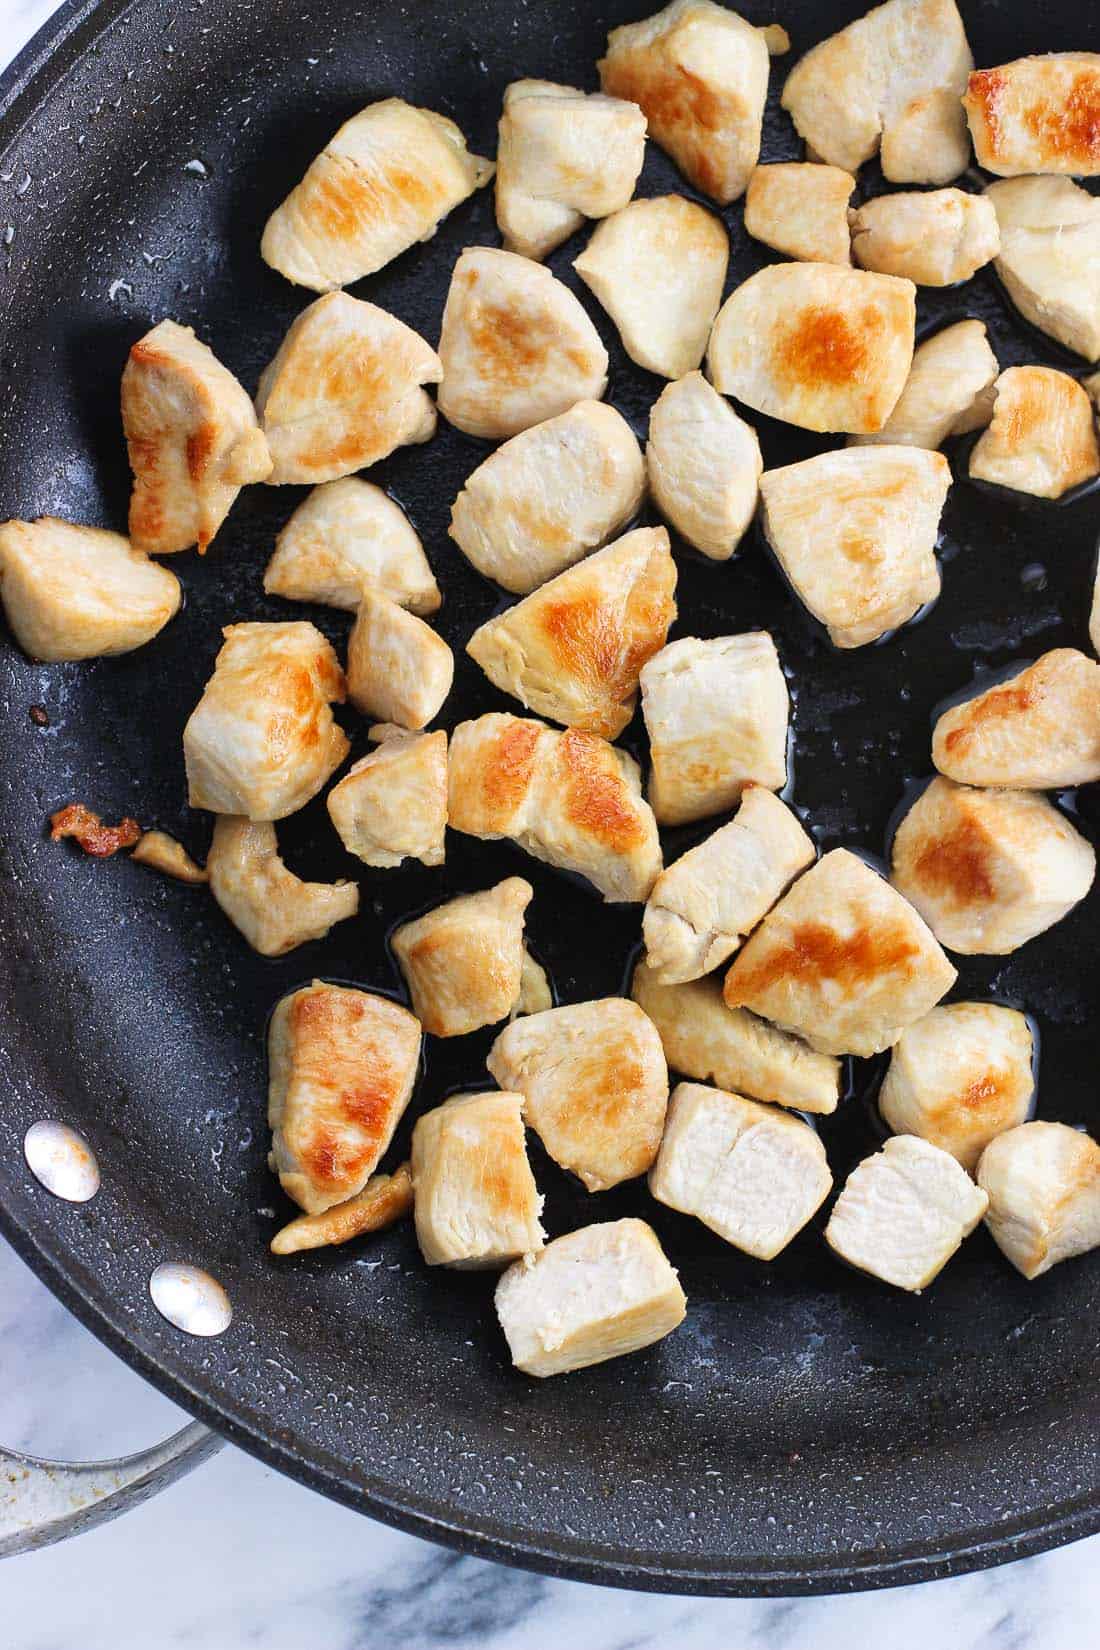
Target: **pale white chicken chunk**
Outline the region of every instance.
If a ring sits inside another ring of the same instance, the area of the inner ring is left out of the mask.
[[[1096,871],[1093,847],[1045,797],[1032,792],[974,789],[937,777],[919,797],[899,825],[892,848],[892,876],[897,887],[921,913],[943,945],[960,954],[1008,954],[1060,921],[1089,891]]]
[[[692,372],[664,388],[650,412],[646,465],[653,500],[663,517],[692,545],[713,560],[727,560],[734,554],[755,513],[762,459],[756,431],[737,415],[700,372]]]
[[[940,568],[935,554],[940,517],[951,481],[950,465],[940,453],[917,447],[872,445],[839,449],[763,474],[760,482],[764,533],[793,589],[840,649],[870,644],[907,621],[940,592]]]
[[[426,1032],[441,1038],[459,1036],[506,1019],[521,996],[524,955],[524,914],[534,890],[523,878],[511,877],[489,889],[450,900],[396,929],[390,942],[409,989],[413,1010]]]
[[[649,1176],[649,1187],[656,1200],[697,1219],[733,1246],[761,1260],[770,1261],[787,1246],[823,1203],[833,1185],[824,1147],[813,1127],[781,1110],[732,1093],[694,1083],[680,1083],[671,1096],[667,1123],[658,1158]]]
[[[131,652],[156,636],[180,608],[181,592],[177,577],[151,560],[122,535],[46,517],[33,522],[13,520],[0,525],[0,597],[13,637],[30,658],[50,663]]]
[[[349,700],[360,713],[413,730],[422,728],[437,715],[453,685],[454,659],[450,647],[424,620],[397,605],[380,591],[364,588],[348,644],[347,687]]]
[[[989,185],[987,192],[998,214],[1002,249],[994,266],[1008,294],[1025,319],[1089,361],[1100,359],[1100,201],[1067,177],[1039,176],[1006,180]]]
[[[1002,1251],[1026,1279],[1033,1279],[1060,1262],[1100,1247],[1100,1145],[1087,1134],[1059,1122],[1032,1121],[999,1135],[987,1148],[978,1165],[977,1181],[990,1200],[985,1223]]]
[[[558,1007],[517,1021],[498,1036],[487,1059],[488,1069],[500,1086],[522,1094],[525,1119],[556,1163],[578,1175],[590,1192],[603,1191],[646,1172],[654,1162],[661,1140],[668,1100],[668,1072],[660,1038],[650,1018],[634,1003],[619,997]]]
[[[872,1055],[895,1044],[905,1027],[929,1012],[952,985],[957,974],[916,909],[856,854],[837,848],[806,872],[766,917],[735,958],[724,982],[724,998],[729,1007],[744,1007],[805,1038],[824,1053]]]
[[[313,484],[342,477],[380,461],[401,445],[429,441],[436,428],[435,405],[421,386],[438,382],[442,374],[441,360],[417,333],[379,307],[335,291],[315,301],[297,317],[260,380],[256,407],[273,461],[271,484]]]
[[[677,574],[665,528],[638,528],[558,576],[476,629],[466,649],[494,684],[539,714],[610,740],[616,737],[631,719],[635,709],[639,676],[644,665],[663,647],[676,614],[675,591]]]
[[[558,1238],[539,1251],[524,1257],[506,1271],[497,1286],[494,1303],[515,1367],[534,1377],[543,1378],[580,1369],[641,1350],[664,1338],[684,1320],[687,1303],[677,1277],[650,1225],[636,1218],[591,1225]]]
[[[721,299],[729,256],[728,238],[722,222],[707,210],[677,195],[635,200],[598,225],[583,253],[573,261],[575,270],[614,321],[627,354],[641,367],[673,380],[700,366]]]
[[[341,1245],[362,1235],[384,1229],[412,1210],[414,1197],[410,1166],[404,1163],[392,1174],[375,1174],[356,1196],[319,1214],[299,1216],[280,1229],[269,1244],[271,1252],[278,1255],[287,1255],[323,1247]]]
[[[317,981],[280,999],[269,1026],[268,1122],[273,1134],[271,1161],[285,1192],[308,1214],[319,1214],[356,1196],[364,1189],[388,1146],[411,1097],[420,1061],[421,1030],[414,1016],[398,1004],[369,992]]]
[[[1000,369],[981,320],[968,319],[946,327],[916,347],[909,376],[891,415],[878,433],[849,436],[849,445],[908,445],[935,450],[949,437],[982,427],[992,417],[993,386]]]
[[[1068,374],[1039,365],[1007,368],[996,380],[993,419],[970,453],[969,476],[1043,498],[1055,498],[1100,474],[1100,455],[1092,403],[1086,390]]]
[[[375,588],[415,614],[428,615],[440,608],[442,598],[419,537],[400,506],[376,485],[350,475],[316,487],[296,509],[276,539],[276,548],[264,574],[264,591],[292,600],[321,603],[355,612],[364,587]]]
[[[444,863],[447,810],[447,733],[413,733],[387,723],[370,730],[370,736],[379,746],[354,764],[326,798],[327,811],[346,849],[366,864],[380,868],[393,868],[412,857],[431,867]]]
[[[757,166],[749,181],[744,208],[744,227],[750,235],[793,259],[850,266],[851,262],[851,239],[848,220],[848,203],[855,188],[855,179],[850,172],[838,167],[810,163],[788,162]]]
[[[414,1128],[411,1159],[416,1233],[426,1263],[468,1269],[498,1268],[544,1247],[544,1235],[539,1218],[543,1204],[527,1158],[521,1096],[507,1091],[457,1095],[422,1116]]]
[[[1026,57],[971,73],[963,101],[978,164],[992,173],[1007,177],[1033,173],[1100,175],[1100,53],[1065,52]]]
[[[455,265],[445,306],[439,348],[443,377],[438,397],[439,410],[452,425],[470,435],[493,439],[507,438],[570,409],[578,401],[601,398],[607,385],[608,357],[599,335],[576,296],[542,265],[504,250],[473,246],[463,252]]]
[[[521,432],[492,453],[467,479],[452,508],[450,535],[478,571],[515,594],[527,594],[615,536],[638,510],[645,490],[645,467],[638,442],[623,416],[603,402],[584,400],[557,416]]]
[[[207,859],[207,878],[216,903],[254,949],[264,956],[281,956],[309,941],[323,938],[335,924],[357,914],[360,892],[354,882],[342,881],[332,884],[305,882],[290,871],[279,855],[275,825],[222,814],[217,819]]]
[[[667,825],[688,823],[735,806],[747,784],[778,790],[786,783],[789,694],[772,637],[764,631],[710,639],[682,638],[664,647],[641,672],[642,701],[652,764],[648,794],[658,822]]]
[[[433,236],[442,218],[494,175],[492,163],[468,152],[462,132],[449,118],[391,97],[370,105],[341,125],[296,186],[268,220],[260,247],[264,261],[295,283],[323,294],[372,274],[418,242]]]
[[[214,672],[185,727],[183,738],[190,806],[259,820],[277,820],[297,811],[316,794],[348,753],[349,741],[333,718],[330,701],[343,702],[347,686],[331,645],[310,622],[254,622],[225,626]]]
[[[947,184],[965,170],[969,160],[969,139],[960,102],[955,92],[941,88],[913,99],[881,137],[880,157],[884,178],[897,183]]]
[[[131,853],[132,862],[143,864],[185,884],[196,886],[208,883],[210,879],[207,870],[196,862],[179,842],[167,833],[155,829],[144,832]]]
[[[626,205],[633,194],[645,155],[646,119],[636,103],[551,82],[527,79],[512,82],[505,91],[499,130],[495,215],[507,250],[538,260],[544,258],[579,228],[586,218],[602,218]]]
[[[825,1233],[827,1243],[849,1264],[903,1290],[918,1292],[930,1284],[984,1216],[989,1200],[949,1153],[911,1134],[889,1138],[881,1151],[864,1160],[852,1171],[833,1209]]]
[[[917,1135],[950,1154],[972,1174],[985,1147],[996,1136],[1027,1120],[1034,1095],[1033,1038],[1026,1015],[995,1003],[961,1002],[938,1007],[906,1030],[892,1050],[890,1065],[880,1090],[879,1107],[884,1120],[893,1133]]]
[[[918,285],[941,287],[970,279],[976,271],[997,256],[1001,246],[996,212],[987,197],[952,188],[932,191],[896,192],[868,201],[850,214],[853,259],[862,268],[909,279]]]
[[[1100,780],[1100,665],[1076,649],[1060,648],[1048,652],[1010,678],[951,707],[940,716],[933,733],[932,755],[937,769],[951,779],[970,785],[1049,790],[1063,789]]]
[[[1100,563],[1099,561],[1094,579],[1089,624],[1089,635],[1091,644],[1095,652],[1100,653]]]
[[[902,392],[912,364],[915,322],[915,286],[906,279],[828,264],[799,262],[768,265],[744,281],[728,298],[717,316],[708,345],[708,375],[717,389],[766,414],[807,429],[824,432],[872,433],[882,428]]]

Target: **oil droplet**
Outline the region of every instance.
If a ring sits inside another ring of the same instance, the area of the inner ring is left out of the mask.
[[[1047,587],[1048,581],[1047,570],[1043,564],[1036,562],[1025,565],[1022,569],[1020,575],[1020,583],[1026,590],[1041,591]]]

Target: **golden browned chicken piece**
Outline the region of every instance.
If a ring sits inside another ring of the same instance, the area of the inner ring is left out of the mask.
[[[359,1236],[384,1229],[411,1211],[415,1200],[409,1164],[403,1164],[392,1174],[375,1174],[356,1196],[319,1214],[299,1216],[280,1229],[271,1241],[271,1252],[278,1255],[287,1255],[327,1246],[341,1245]]]
[[[919,285],[942,287],[970,279],[976,271],[997,256],[1001,246],[996,212],[987,197],[952,188],[933,191],[900,191],[868,201],[850,214],[853,260],[862,268],[909,279]]]
[[[986,1222],[997,1245],[1024,1277],[1032,1280],[1060,1262],[1100,1247],[1100,1145],[1087,1134],[1059,1122],[1031,1121],[1000,1135],[986,1148],[978,1167],[978,1183],[990,1200]]]
[[[422,728],[436,716],[450,692],[454,673],[454,659],[450,647],[426,622],[396,604],[380,591],[364,588],[348,644],[347,686],[349,700],[362,714],[414,730]]]
[[[486,890],[458,897],[395,929],[391,944],[409,989],[413,1009],[426,1032],[439,1037],[460,1036],[507,1018],[520,1005],[524,959],[524,913],[534,894],[530,883],[513,876]]]
[[[857,181],[850,172],[838,167],[811,163],[786,162],[757,166],[750,178],[745,200],[744,226],[748,234],[788,256],[799,260],[850,266],[852,259],[847,206]]]
[[[1097,440],[1093,405],[1084,387],[1067,374],[1044,366],[1025,366],[1006,369],[996,380],[992,421],[970,454],[969,473],[972,479],[985,480],[1042,498],[1055,498],[1100,474],[1100,447]]]
[[[543,1204],[527,1159],[521,1096],[512,1092],[458,1094],[421,1117],[414,1128],[411,1163],[415,1195],[414,1214],[418,1241],[426,1263],[468,1269],[498,1268],[543,1247],[544,1235],[539,1218]]]
[[[371,728],[370,737],[379,747],[356,762],[325,799],[328,813],[346,849],[367,864],[381,869],[399,866],[405,858],[416,858],[429,867],[444,863],[447,813],[447,733],[412,733],[388,723]]]
[[[986,191],[997,212],[1002,248],[994,266],[1008,294],[1024,318],[1091,362],[1100,358],[1100,285],[1092,277],[1100,255],[1100,200],[1064,176],[1035,176],[1009,179],[991,184]]]
[[[209,882],[209,875],[206,869],[198,864],[178,841],[165,832],[156,829],[143,832],[131,855],[132,860],[157,870],[174,879],[190,885],[202,885]]]
[[[970,319],[945,327],[916,348],[907,382],[889,418],[878,433],[849,436],[848,445],[909,445],[937,450],[948,437],[984,427],[993,415],[993,386],[1000,370],[982,321]]]
[[[335,924],[357,914],[360,892],[354,882],[342,881],[332,884],[305,882],[292,873],[279,856],[275,825],[222,814],[217,818],[207,861],[207,878],[216,902],[257,953],[278,957],[309,941],[324,937]]]
[[[692,372],[665,388],[651,409],[645,463],[654,502],[665,519],[694,547],[713,560],[727,560],[734,554],[755,513],[762,462],[759,443],[754,429],[737,415],[700,372]]]
[[[1074,648],[1058,648],[1047,653],[1011,677],[951,707],[940,716],[933,733],[932,758],[940,772],[962,784],[1030,789],[1062,789],[1100,780],[1100,665]]]
[[[264,574],[264,591],[292,600],[323,604],[356,611],[364,586],[377,589],[406,609],[421,616],[436,612],[443,600],[419,537],[399,505],[377,486],[350,475],[316,487],[296,509],[277,538],[275,551]]]
[[[1100,175],[1100,53],[1066,52],[1031,56],[971,73],[963,101],[978,164],[992,173],[1007,177],[1038,173]]]

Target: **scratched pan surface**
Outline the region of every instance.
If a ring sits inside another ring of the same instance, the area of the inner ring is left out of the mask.
[[[363,915],[280,962],[255,958],[206,896],[119,860],[96,865],[44,839],[46,814],[71,798],[166,827],[201,855],[209,822],[186,811],[180,737],[228,620],[311,616],[342,646],[348,620],[265,598],[260,573],[299,490],[249,490],[206,560],[176,558],[186,609],[154,644],[125,659],[37,669],[0,641],[0,964],[3,1004],[0,1194],[3,1228],[51,1286],[143,1374],[246,1448],[335,1498],[436,1539],[563,1574],[659,1589],[775,1593],[862,1587],[972,1568],[1068,1539],[1100,1525],[1097,1407],[1100,1259],[1084,1259],[1028,1286],[980,1232],[921,1299],[894,1293],[828,1258],[818,1221],[766,1268],[649,1200],[640,1184],[589,1200],[532,1146],[552,1233],[634,1212],[653,1220],[692,1302],[685,1327],[655,1350],[568,1379],[539,1385],[511,1373],[491,1309],[491,1280],[423,1269],[408,1226],[343,1250],[276,1263],[266,1243],[290,1210],[265,1168],[263,1025],[278,995],[319,973],[398,993],[386,932],[411,911],[517,871],[536,886],[529,932],[563,1002],[619,991],[639,929],[638,909],[616,909],[512,848],[452,837],[445,868],[373,874],[343,856],[318,803],[281,829],[290,864],[317,877],[362,874]],[[0,513],[125,525],[127,477],[117,415],[117,383],[128,345],[165,313],[194,325],[249,386],[306,300],[258,259],[265,218],[342,118],[392,92],[454,115],[479,151],[492,154],[502,88],[521,73],[590,85],[606,28],[637,14],[639,0],[590,6],[486,0],[392,6],[350,0],[110,0],[67,7],[4,80],[0,156],[0,460]],[[878,647],[838,654],[811,627],[754,540],[726,567],[679,549],[681,635],[766,627],[774,632],[795,692],[795,796],[825,849],[841,842],[877,854],[908,779],[927,773],[932,707],[983,672],[1059,644],[1085,645],[1099,500],[1036,509],[958,484],[943,516],[944,595],[925,620]],[[1042,1036],[1041,1114],[1096,1127],[1100,900],[1094,893],[1067,921],[1011,959],[965,961],[957,993],[1018,1003],[1035,1014]],[[446,539],[449,502],[486,449],[442,425],[432,447],[405,449],[373,473],[411,513],[447,595],[439,624],[456,648],[500,600]],[[465,243],[495,241],[489,194],[457,209],[436,237],[356,288],[436,340],[449,271]],[[965,12],[979,64],[1049,48],[1100,47],[1100,14],[1075,4],[968,3]],[[52,1201],[22,1167],[22,1132],[40,1116],[61,1116],[88,1134],[104,1170],[101,1195],[81,1209]],[[217,1342],[187,1340],[157,1317],[145,1285],[162,1259],[199,1262],[225,1283],[236,1312]],[[1016,322],[989,273],[962,290],[920,294],[921,328],[969,313],[985,318],[1002,362],[1068,360]],[[489,1032],[429,1048],[412,1116],[458,1086],[484,1083]],[[875,1143],[870,1097],[881,1069],[860,1063],[841,1114],[822,1128],[838,1178]],[[588,304],[612,351],[611,397],[641,433],[660,383],[626,361],[601,311]],[[861,8],[786,0],[781,15],[801,50]],[[447,721],[506,705],[461,654]],[[756,418],[769,465],[808,456],[829,443]],[[775,66],[765,158],[797,158],[795,136],[775,103],[784,65]],[[730,210],[731,286],[767,261]],[[686,187],[652,148],[640,192]],[[1077,801],[1085,831],[1100,827],[1100,796]],[[575,240],[550,261],[571,286]],[[638,722],[624,742],[645,753]]]

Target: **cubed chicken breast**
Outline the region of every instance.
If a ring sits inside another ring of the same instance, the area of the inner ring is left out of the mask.
[[[588,878],[608,902],[643,902],[661,871],[661,852],[655,817],[642,796],[639,766],[629,755],[597,737],[574,729],[561,733],[537,721],[491,713],[457,726],[452,735],[448,767],[449,789],[448,819],[453,829],[488,840],[509,837],[535,857]]]
[[[721,300],[729,254],[728,236],[719,218],[677,194],[634,201],[599,224],[573,267],[613,320],[628,356],[644,369],[673,380],[700,366]]]
[[[1034,1094],[1033,1039],[1026,1015],[995,1003],[961,1002],[938,1007],[906,1030],[892,1050],[890,1064],[879,1094],[879,1108],[886,1125],[896,1134],[917,1135],[950,1154],[971,1174],[985,1148],[994,1137],[1028,1119]]]
[[[630,993],[657,1026],[669,1067],[685,1076],[770,1103],[819,1115],[835,1112],[840,1097],[841,1069],[839,1060],[811,1048],[805,1041],[776,1027],[744,1009],[727,1007],[723,999],[721,981],[712,976],[674,985],[660,984],[654,971],[643,961],[635,968]]]
[[[523,78],[506,87],[499,129],[495,216],[507,250],[540,261],[591,218],[602,218],[622,208],[631,199],[645,156],[646,118],[636,103],[551,82]]]
[[[889,883],[854,853],[836,848],[805,873],[769,913],[735,958],[724,982],[725,1002],[731,1007],[745,1007],[804,1038],[825,1053],[871,1055],[893,1046],[906,1027],[931,1010],[953,983],[957,974],[918,912]]]
[[[727,560],[734,554],[755,513],[762,459],[756,431],[736,414],[700,372],[693,372],[665,387],[650,411],[646,465],[653,501],[666,520],[695,548],[714,560]]]
[[[488,1069],[500,1086],[523,1095],[525,1119],[556,1163],[579,1176],[590,1193],[605,1190],[646,1172],[654,1162],[661,1139],[668,1099],[668,1072],[660,1038],[653,1023],[637,1004],[619,997],[558,1007],[516,1021],[498,1036],[487,1059]]]
[[[414,1217],[418,1241],[426,1263],[465,1269],[504,1267],[521,1256],[542,1250],[545,1237],[539,1218],[543,1204],[527,1158],[521,1095],[505,1092],[458,1094],[419,1118],[413,1133],[411,1164],[414,1188]]]
[[[985,426],[993,414],[993,385],[1001,370],[987,338],[984,322],[970,318],[944,328],[916,347],[909,376],[896,406],[879,433],[850,436],[848,445],[908,445],[935,450],[949,437]]]
[[[372,274],[418,242],[432,238],[442,218],[493,176],[493,163],[468,152],[462,132],[449,118],[391,97],[370,105],[341,125],[288,196],[269,218],[260,244],[263,260],[291,281],[323,294]]]
[[[649,1188],[658,1202],[695,1217],[733,1246],[758,1259],[769,1262],[787,1246],[823,1203],[833,1185],[824,1147],[813,1127],[787,1112],[732,1093],[694,1083],[680,1083],[671,1096],[667,1123],[658,1158],[649,1176]]]
[[[315,301],[297,317],[260,380],[256,408],[273,458],[271,484],[314,484],[346,476],[382,460],[401,445],[427,442],[436,428],[435,405],[421,386],[438,382],[442,374],[441,360],[417,333],[379,307],[335,291]]]
[[[1074,648],[1056,648],[1015,675],[951,707],[940,716],[933,733],[932,756],[938,771],[966,785],[1048,790],[1063,789],[1100,780],[1100,665]]]
[[[895,192],[866,202],[850,214],[853,259],[863,269],[906,278],[918,285],[942,287],[970,279],[978,270],[998,255],[1000,242],[997,214],[987,197],[952,188],[930,191]]]
[[[664,645],[676,614],[675,591],[677,574],[665,528],[639,528],[562,573],[513,606],[478,627],[465,649],[496,686],[539,714],[610,740],[617,736],[634,716],[640,670]]]
[[[638,511],[645,489],[645,467],[638,442],[623,416],[605,403],[586,400],[506,441],[470,475],[452,507],[450,535],[477,570],[515,594],[526,595],[614,537]]]
[[[414,1016],[398,1004],[374,994],[317,980],[279,1000],[270,1021],[268,1119],[273,1135],[271,1162],[286,1193],[308,1214],[319,1214],[360,1194],[388,1146],[411,1097],[419,1065],[421,1030]]]
[[[781,100],[801,136],[823,160],[853,173],[880,148],[884,175],[893,182],[948,183],[964,171],[970,154],[961,101],[973,62],[962,19],[954,0],[888,0],[808,51],[788,76]]]
[[[534,1377],[543,1378],[580,1369],[641,1350],[670,1334],[684,1319],[687,1303],[677,1277],[650,1225],[638,1219],[628,1218],[589,1226],[557,1238],[539,1252],[526,1255],[506,1271],[497,1286],[494,1303],[515,1367]]]
[[[327,811],[347,851],[369,865],[379,868],[394,868],[407,858],[419,859],[424,865],[435,866],[444,863],[447,810],[447,733],[413,733],[388,723],[369,730],[378,748],[357,761],[326,798]]]
[[[1042,366],[1023,366],[1006,369],[996,380],[993,419],[970,453],[969,474],[972,479],[987,481],[1041,498],[1055,498],[1100,474],[1100,449],[1097,439],[1093,406],[1086,389],[1068,374]]]
[[[1025,319],[1089,361],[1100,360],[1100,283],[1095,276],[1100,254],[1100,200],[1066,177],[1039,176],[1006,180],[989,185],[986,193],[993,202],[1000,226],[1001,252],[994,265],[1007,293]]]
[[[182,592],[175,574],[153,562],[122,535],[46,517],[33,522],[12,520],[0,525],[0,597],[12,635],[29,658],[48,663],[77,660],[132,651],[153,639],[179,610]]]
[[[786,784],[789,693],[772,637],[765,631],[708,639],[682,638],[666,646],[644,667],[640,678],[644,718],[650,742],[651,768],[648,795],[658,822],[664,825],[686,824],[733,807],[749,783],[777,791]]]
[[[1026,1279],[1033,1279],[1060,1262],[1100,1247],[1100,1146],[1089,1135],[1059,1122],[1031,1121],[997,1136],[984,1151],[978,1167],[977,1181],[990,1200],[985,1223],[1002,1251]]]
[[[404,608],[423,617],[436,611],[443,600],[419,537],[400,506],[376,485],[350,475],[315,488],[292,515],[276,539],[276,548],[263,576],[265,592],[292,600],[328,605],[355,612],[364,587],[377,589]]]
[[[851,264],[851,239],[848,220],[848,203],[856,185],[854,176],[842,168],[821,164],[786,162],[757,166],[749,181],[745,200],[744,225],[747,233],[781,253],[798,260],[847,266]]]
[[[651,17],[611,30],[606,55],[598,65],[603,92],[637,102],[648,120],[649,135],[664,149],[694,186],[723,206],[741,197],[758,158],[769,73],[769,44],[764,32],[712,0],[676,0]]]
[[[748,278],[728,298],[717,316],[708,346],[708,375],[717,389],[766,414],[807,429],[824,432],[872,433],[882,428],[902,392],[913,361],[916,289],[909,280],[821,263],[796,262],[769,265]]]
[[[466,248],[455,265],[444,310],[439,351],[444,376],[438,397],[439,410],[452,425],[470,435],[493,439],[504,439],[562,413],[580,401],[601,398],[607,385],[608,355],[595,328],[576,296],[540,264],[506,251],[482,246]]]
[[[361,714],[413,730],[421,729],[438,714],[453,685],[454,659],[450,647],[424,620],[402,608],[379,591],[364,588],[348,644],[347,687],[349,700]]]
[[[348,753],[349,741],[332,716],[331,703],[345,700],[346,683],[332,647],[311,622],[250,623],[226,626],[212,676],[183,733],[190,806],[261,821],[280,819],[299,810],[316,794]]]
[[[356,1196],[319,1214],[299,1216],[280,1229],[271,1241],[270,1251],[278,1255],[287,1255],[329,1246],[341,1245],[363,1235],[384,1229],[412,1211],[414,1196],[410,1165],[403,1164],[392,1174],[375,1174]]]
[[[323,938],[335,924],[357,914],[360,893],[355,883],[341,880],[334,884],[305,882],[290,871],[279,855],[275,826],[269,822],[255,822],[241,817],[219,815],[207,859],[207,874],[214,900],[255,951],[266,956],[281,956],[309,941]]]
[[[909,620],[940,592],[940,568],[935,554],[941,513],[951,481],[950,465],[940,453],[914,446],[872,446],[838,449],[761,475],[762,522],[766,538],[797,595],[839,648],[851,649],[872,643]]]
[[[426,1032],[438,1037],[457,1037],[508,1018],[521,994],[524,951],[524,913],[534,893],[530,883],[513,876],[486,890],[457,897],[398,927],[392,934],[391,945],[409,989],[413,1010]]]
[[[1008,954],[1060,921],[1089,892],[1095,873],[1095,854],[1090,844],[1046,798],[1032,792],[974,789],[937,777],[919,797],[897,828],[892,849],[892,881],[920,912],[942,944],[960,954]]]
[[[889,1138],[882,1150],[860,1163],[851,1173],[833,1209],[825,1233],[827,1243],[849,1264],[903,1290],[918,1292],[931,1283],[985,1214],[989,1200],[949,1153],[911,1134]]]
[[[1099,560],[1094,578],[1089,623],[1089,635],[1091,644],[1095,652],[1100,653],[1100,562]]]
[[[1031,56],[971,73],[963,102],[978,164],[988,171],[1007,178],[1036,172],[1093,176],[1100,174],[1100,53],[1064,52]]]

